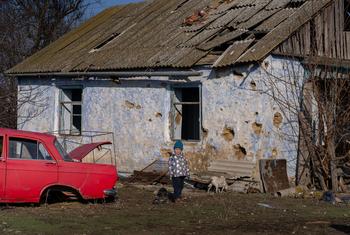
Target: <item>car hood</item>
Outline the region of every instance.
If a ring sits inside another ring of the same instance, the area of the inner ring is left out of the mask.
[[[100,147],[103,145],[107,145],[112,144],[111,142],[107,141],[105,142],[100,142],[85,144],[81,146],[76,148],[69,153],[68,155],[73,159],[81,161],[84,158],[91,152],[95,149]]]

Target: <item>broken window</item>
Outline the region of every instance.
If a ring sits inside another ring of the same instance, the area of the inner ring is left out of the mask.
[[[185,140],[189,141],[194,140],[200,140],[201,112],[201,97],[200,86],[194,87],[174,87],[173,91],[172,108],[173,117],[172,118],[172,138],[175,140]]]
[[[344,0],[344,31],[350,31],[350,0]]]
[[[60,106],[59,129],[60,129],[59,133],[62,135],[80,135],[82,130],[82,88],[75,88],[73,89],[62,89],[60,93]]]

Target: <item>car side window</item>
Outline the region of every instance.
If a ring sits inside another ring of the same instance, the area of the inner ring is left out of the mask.
[[[38,160],[53,160],[53,159],[48,152],[42,143],[39,143],[38,141],[22,138],[9,138],[9,158],[14,159]]]
[[[39,143],[38,152],[38,159],[41,160],[53,160],[53,159],[48,152],[42,143]]]
[[[25,159],[30,160],[39,158],[38,157],[38,145],[37,141],[33,140],[18,138],[10,138],[9,141],[9,158],[16,159]]]
[[[4,140],[3,136],[0,136],[0,158],[3,157],[3,138]]]

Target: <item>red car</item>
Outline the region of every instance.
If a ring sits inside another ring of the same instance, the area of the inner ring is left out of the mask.
[[[67,154],[54,135],[0,128],[0,202],[13,203],[23,202],[28,203],[37,203],[44,202],[48,199],[56,197],[62,198],[62,196],[72,195],[84,200],[107,199],[112,199],[116,196],[115,185],[118,179],[116,167],[112,165],[108,165],[88,163],[82,163],[81,161],[87,154],[105,144],[112,144],[108,142],[93,143],[81,146]]]

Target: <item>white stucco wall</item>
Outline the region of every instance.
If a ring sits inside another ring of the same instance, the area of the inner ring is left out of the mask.
[[[213,71],[209,69],[203,69],[204,75],[196,80],[202,81],[202,122],[204,133],[201,141],[197,142],[185,143],[185,151],[194,170],[202,170],[207,167],[211,159],[237,159],[255,161],[262,158],[286,158],[289,163],[289,176],[294,175],[297,152],[297,122],[290,124],[297,119],[294,110],[289,110],[281,106],[281,102],[275,102],[274,95],[280,100],[286,99],[298,103],[297,93],[304,76],[304,71],[299,62],[271,56],[266,59],[262,65],[235,67]],[[156,81],[160,78],[152,78],[141,81],[123,81],[119,84],[108,81],[74,81],[74,83],[83,85],[83,130],[89,130],[113,132],[118,166],[121,171],[131,171],[135,169],[141,169],[155,159],[167,156],[167,152],[171,151],[173,143],[170,138],[170,134],[171,82],[167,81]],[[22,124],[22,117],[27,115],[28,110],[33,110],[33,104],[25,105],[19,112],[19,129],[42,131],[53,131],[58,129],[58,98],[59,90],[57,86],[64,84],[69,85],[73,82],[58,80],[21,79],[19,86],[19,92],[21,98],[21,91],[29,87],[38,85],[46,102],[46,107],[40,115]],[[280,113],[283,117],[274,122],[275,113]],[[232,130],[235,136],[227,135],[227,129]],[[292,87],[285,81],[297,81]],[[242,148],[245,148],[246,155],[242,154]],[[257,129],[254,123],[259,124]]]

